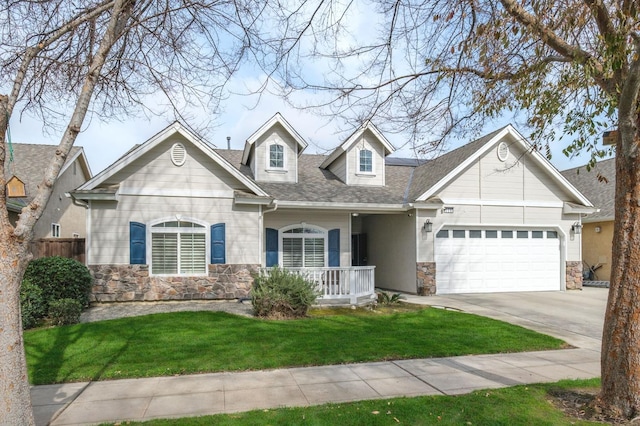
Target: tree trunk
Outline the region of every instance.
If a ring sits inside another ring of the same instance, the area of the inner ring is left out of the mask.
[[[7,425],[35,425],[31,404],[30,389],[27,377],[27,371],[22,332],[19,296],[22,278],[30,256],[23,245],[16,243],[11,228],[2,230],[2,237],[0,241],[0,294],[0,424]]]
[[[602,387],[598,402],[600,406],[610,414],[626,418],[632,418],[640,414],[640,232],[640,164],[634,150],[622,149],[623,144],[619,142],[617,146],[616,167],[615,223],[613,241],[612,267],[607,309],[605,318],[602,343],[601,366]],[[625,135],[629,142],[623,146],[637,147],[638,139],[633,131]]]

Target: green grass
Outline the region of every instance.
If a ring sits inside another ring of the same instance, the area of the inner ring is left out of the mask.
[[[78,381],[157,376],[205,372],[269,369],[280,367],[321,365],[398,359],[554,349],[564,346],[563,341],[516,326],[478,316],[435,309],[422,309],[390,314],[368,313],[325,315],[292,321],[269,321],[237,316],[219,312],[185,312],[160,314],[28,331],[24,335],[30,381],[34,384],[43,384]]]
[[[141,423],[130,422],[125,424],[143,424],[147,426],[201,426],[214,424],[219,426],[248,425],[366,425],[370,426],[383,425],[489,425],[493,426],[506,425],[510,426],[527,425],[576,425],[601,424],[568,418],[550,402],[550,393],[562,389],[591,389],[600,385],[598,378],[593,380],[563,381],[553,384],[530,385],[492,390],[477,391],[470,394],[455,396],[434,396],[366,401],[308,407],[265,410],[258,410],[242,413],[167,420],[157,420]]]

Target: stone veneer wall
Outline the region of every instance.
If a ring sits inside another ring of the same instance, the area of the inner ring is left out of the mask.
[[[566,261],[566,290],[582,289],[583,280],[582,271],[582,261]]]
[[[417,271],[416,274],[417,294],[423,296],[435,295],[436,291],[436,266],[435,262],[416,262],[416,267]]]
[[[210,300],[217,299],[232,299],[248,297],[253,281],[253,275],[257,275],[261,266],[249,264],[209,264],[208,269],[208,276],[198,276],[194,277],[182,276],[149,276],[148,265],[89,265],[89,269],[93,278],[91,301],[103,302],[187,300],[202,299]]]

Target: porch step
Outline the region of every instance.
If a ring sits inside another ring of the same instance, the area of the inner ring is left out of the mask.
[[[609,288],[610,284],[610,282],[609,281],[597,280],[599,281],[591,280],[583,280],[583,286],[586,287],[594,287],[605,288]]]

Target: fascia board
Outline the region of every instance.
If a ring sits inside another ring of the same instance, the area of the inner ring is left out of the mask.
[[[443,187],[449,183],[459,174],[476,161],[496,143],[508,133],[511,126],[507,126],[497,134],[482,147],[451,171],[444,177],[415,200],[418,201],[425,201],[432,196],[438,193]]]
[[[285,201],[275,200],[279,208],[299,208],[310,209],[333,210],[351,210],[361,212],[365,211],[378,212],[382,212],[386,211],[391,213],[396,212],[403,212],[411,209],[413,207],[403,204],[390,204],[368,203],[346,203],[324,202],[313,202]]]
[[[301,148],[298,152],[298,155],[300,155],[308,145],[302,137],[287,121],[282,115],[278,112],[266,122],[257,130],[251,135],[247,138],[246,143],[252,145],[256,142],[259,137],[263,135],[263,133],[277,123],[283,126],[287,132],[291,135],[296,142]],[[245,152],[246,150],[246,144],[245,146]],[[244,154],[243,159],[244,161]]]
[[[531,157],[553,178],[585,206],[589,207],[593,207],[589,200],[585,197],[556,169],[551,164],[547,159],[542,156],[539,152],[531,150],[531,146],[517,130],[512,125],[508,125],[501,131],[497,134],[482,147],[453,170],[419,197],[415,201],[424,201],[441,190],[446,185],[450,182],[470,165],[476,161],[489,150],[499,141],[508,134],[512,136],[515,141],[520,144]]]

